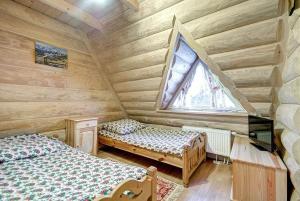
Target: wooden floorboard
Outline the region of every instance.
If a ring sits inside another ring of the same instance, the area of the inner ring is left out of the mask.
[[[189,188],[186,188],[178,201],[230,201],[231,181],[232,183],[231,174],[231,166],[225,165],[215,165],[212,161],[208,159],[205,163],[201,164],[201,166],[196,170],[191,179],[190,183]],[[177,183],[182,184],[181,179],[181,169],[165,164],[129,153],[112,148],[108,147],[104,147],[99,151],[98,156],[104,158],[111,158],[123,162],[143,167],[155,166],[158,170],[158,175],[165,178]]]

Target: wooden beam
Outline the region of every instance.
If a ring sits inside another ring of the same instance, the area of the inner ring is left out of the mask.
[[[132,9],[136,11],[140,10],[139,9],[139,4],[138,0],[121,0],[123,3]]]
[[[88,13],[73,5],[69,3],[64,0],[41,0],[39,1],[60,11],[64,12],[73,17],[79,20],[92,27],[101,31],[103,30],[102,25],[97,19]]]

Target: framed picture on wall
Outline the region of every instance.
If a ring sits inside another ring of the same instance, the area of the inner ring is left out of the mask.
[[[68,62],[68,57],[67,50],[65,49],[56,47],[42,42],[36,41],[35,44],[35,63],[46,65],[58,68],[67,68]]]

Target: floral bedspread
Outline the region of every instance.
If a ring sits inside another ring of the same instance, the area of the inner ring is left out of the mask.
[[[144,148],[150,150],[163,153],[172,154],[181,157],[183,156],[183,147],[186,145],[190,146],[191,142],[194,138],[199,136],[201,133],[193,131],[188,131],[176,130],[164,128],[160,128],[148,126],[148,127],[141,129],[129,134],[121,135],[104,130],[100,130],[99,135],[112,138],[129,144]]]
[[[102,195],[108,195],[120,183],[128,178],[140,179],[147,174],[145,169],[132,166],[109,160],[97,158],[84,153],[80,151],[66,146],[66,148],[57,152],[37,157],[11,161],[0,163],[0,201],[26,200],[39,201],[47,200],[56,201],[63,201],[92,200],[95,196]]]

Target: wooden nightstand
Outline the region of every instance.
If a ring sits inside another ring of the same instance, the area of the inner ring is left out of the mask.
[[[266,151],[261,151],[256,148],[251,144],[249,139],[244,137],[235,137],[234,142],[231,153],[233,181],[232,186],[232,191],[231,200],[238,201],[242,200],[245,201],[287,201],[287,169],[283,162],[280,158],[276,153],[272,154]]]
[[[66,143],[71,146],[79,149],[87,153],[94,154],[92,155],[97,155],[98,148],[97,145],[97,129],[98,119],[97,117],[93,117],[91,118],[76,118],[66,119]]]

